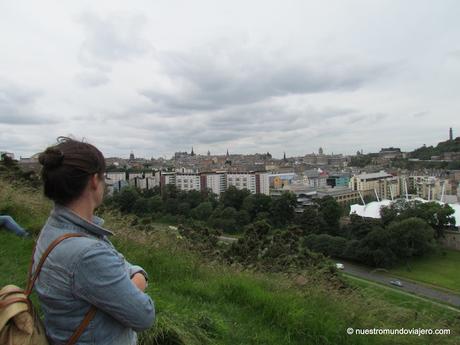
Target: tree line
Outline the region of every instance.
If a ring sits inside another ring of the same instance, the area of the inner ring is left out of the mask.
[[[455,225],[454,211],[449,205],[441,205],[435,202],[424,203],[400,201],[381,209],[381,219],[371,219],[353,215],[347,218],[348,222],[341,222],[342,208],[331,196],[317,199],[300,213],[296,212],[297,200],[295,194],[287,191],[278,197],[272,197],[262,194],[252,194],[247,190],[240,190],[231,186],[219,198],[209,191],[180,191],[173,185],[167,185],[163,189],[157,188],[145,191],[140,191],[132,187],[125,188],[106,199],[105,205],[117,208],[123,212],[133,213],[140,217],[158,221],[170,221],[202,228],[217,229],[230,234],[241,233],[251,241],[255,239],[250,234],[255,224],[266,223],[263,243],[269,243],[275,234],[279,238],[291,239],[299,246],[295,248],[305,248],[331,257],[348,259],[378,267],[388,267],[413,257],[425,255],[436,248],[436,240],[444,236],[445,229]],[[260,247],[260,243],[246,245],[253,248]],[[268,248],[259,248],[264,254]]]
[[[133,187],[126,187],[105,199],[105,206],[115,207],[126,213],[133,213],[140,217],[150,217],[154,220],[167,220],[175,222],[183,222],[189,220],[196,220],[215,228],[220,229],[227,233],[239,233],[249,224],[259,220],[265,220],[275,226],[284,226],[292,221],[295,215],[295,209],[297,202],[296,195],[287,192],[275,199],[263,194],[252,194],[246,189],[240,190],[233,186],[229,187],[219,198],[209,190],[203,191],[182,191],[173,185],[167,185],[162,188],[157,187],[153,189],[141,191]]]

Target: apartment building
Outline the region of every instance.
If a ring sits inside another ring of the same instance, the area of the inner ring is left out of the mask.
[[[233,186],[240,190],[243,189],[248,189],[252,193],[256,193],[256,186],[255,175],[252,173],[246,172],[235,173],[231,172],[233,173],[228,173],[226,174],[227,180],[227,188],[231,186]]]
[[[354,191],[347,187],[343,187],[328,188],[324,188],[317,191],[317,197],[322,198],[328,196],[333,197],[339,204],[344,205],[349,204],[356,203],[360,202],[360,196],[358,191]]]
[[[226,173],[227,187],[234,186],[238,189],[248,189],[252,194],[260,193],[264,194],[269,195],[270,186],[269,181],[269,173],[263,173],[243,172],[235,173]]]
[[[184,174],[180,173],[182,174],[176,174],[175,180],[175,184],[178,189],[185,191],[190,191],[194,190],[199,191],[201,190],[201,182],[200,175],[198,174]]]
[[[359,191],[363,195],[369,195],[369,196],[377,194],[379,199],[392,199],[396,198],[400,196],[400,187],[399,178],[387,173],[383,171],[375,173],[365,173],[357,175],[352,176],[349,183],[349,187],[354,191]]]
[[[164,186],[168,184],[174,184],[179,190],[189,191],[193,190],[202,191],[209,189],[214,193],[219,195],[229,187],[234,186],[239,189],[247,189],[252,193],[261,193],[269,195],[269,174],[260,172],[213,172],[193,173],[157,172],[155,175],[155,179],[159,185]]]
[[[115,183],[119,181],[126,181],[126,173],[124,172],[106,172],[105,175],[106,182],[110,181],[113,183]]]
[[[130,172],[132,173],[128,173],[128,180],[133,180],[139,178],[143,178],[144,176],[144,174],[142,173],[134,173]]]
[[[447,179],[442,179],[435,177],[431,176],[427,176],[418,180],[416,187],[416,192],[418,196],[426,200],[440,200],[445,201],[446,197],[453,195],[453,187],[451,182]]]
[[[227,186],[226,183],[226,177],[225,173],[204,173],[200,175],[201,181],[201,188],[202,190],[209,189],[214,193],[218,195],[219,195],[225,191]]]

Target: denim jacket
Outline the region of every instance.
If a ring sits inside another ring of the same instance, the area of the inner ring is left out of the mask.
[[[88,237],[68,238],[59,244],[49,255],[36,282],[35,287],[44,316],[44,323],[51,344],[65,344],[77,328],[92,305],[96,306],[97,313],[79,339],[77,344],[118,345],[134,345],[137,341],[136,331],[142,331],[152,326],[155,318],[155,310],[153,301],[148,295],[140,291],[131,281],[132,276],[139,272],[147,276],[146,272],[139,266],[132,265],[116,250],[108,239],[112,233],[102,227],[103,220],[95,216],[91,223],[65,207],[56,204],[39,236],[34,257],[34,270],[43,253],[53,240],[66,233],[82,233]]]

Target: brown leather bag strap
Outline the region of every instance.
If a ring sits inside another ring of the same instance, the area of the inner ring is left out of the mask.
[[[16,294],[21,293],[19,294],[24,294],[24,290],[19,288],[14,288],[16,289],[13,289],[0,293],[0,298],[2,297],[4,298],[9,295],[12,294]]]
[[[90,322],[94,317],[97,311],[96,307],[92,306],[86,314],[82,322],[78,328],[73,334],[69,340],[68,341],[66,345],[74,345],[77,341],[85,329],[89,324]]]
[[[30,304],[30,300],[28,298],[20,297],[14,297],[12,298],[0,301],[0,309],[2,309],[12,304],[20,302],[24,303],[28,305],[29,308]]]
[[[29,266],[28,271],[27,280],[28,278],[27,285],[25,291],[28,291],[29,285],[31,281],[32,273],[33,266],[35,253],[38,241],[36,241],[33,250],[32,255]],[[30,289],[31,291],[33,290],[31,289]]]
[[[35,271],[34,275],[32,277],[32,269],[36,247],[36,245],[34,249],[29,270],[29,274],[27,287],[25,291],[25,295],[28,296],[32,293],[33,287],[40,273],[42,267],[45,261],[52,250],[60,243],[64,240],[69,238],[78,237],[86,237],[85,235],[76,233],[69,233],[61,236],[54,240],[48,247],[42,256],[39,262]]]

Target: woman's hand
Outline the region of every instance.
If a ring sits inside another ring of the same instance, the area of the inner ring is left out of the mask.
[[[142,273],[135,273],[131,279],[131,281],[143,292],[144,292],[147,286],[147,282],[146,279]]]

